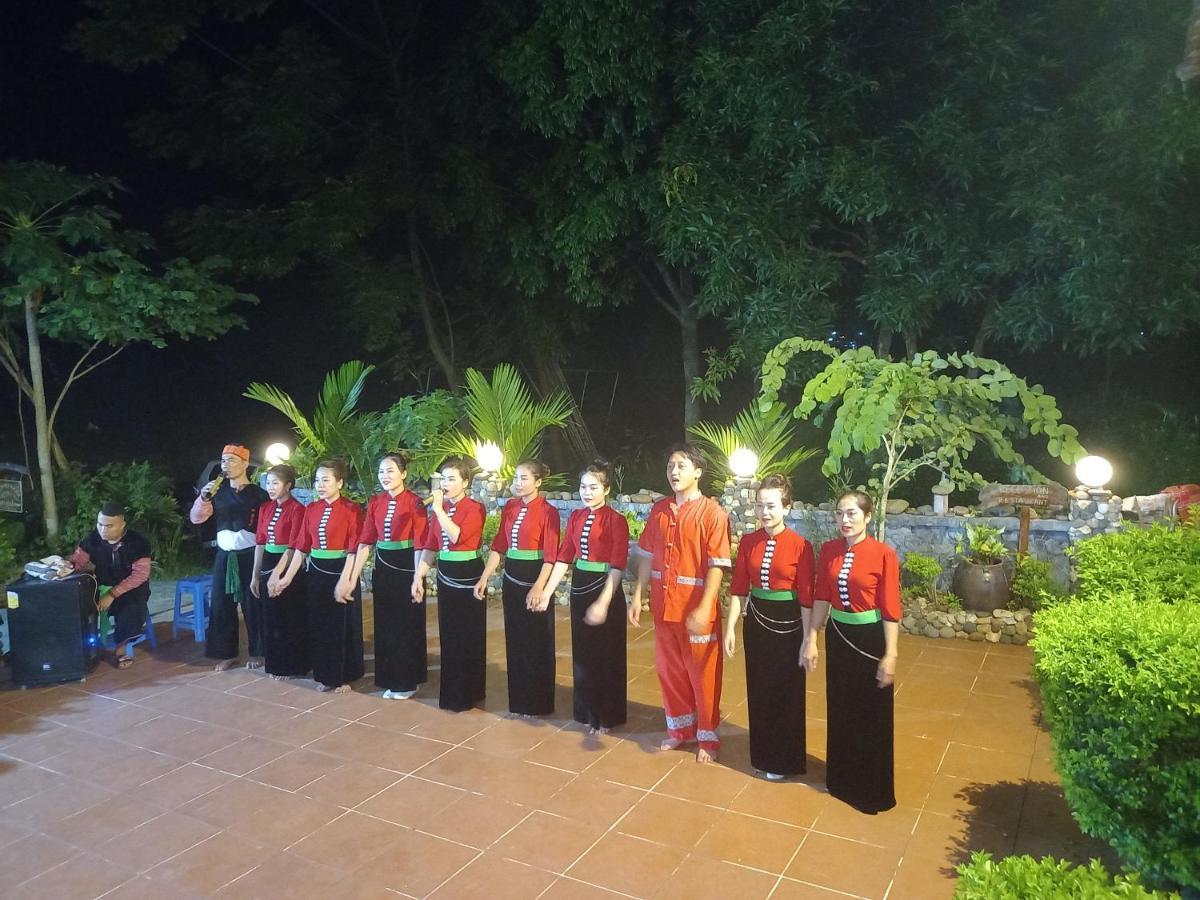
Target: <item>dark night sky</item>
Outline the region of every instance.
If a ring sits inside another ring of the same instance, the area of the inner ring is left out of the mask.
[[[71,391],[59,425],[69,456],[93,465],[115,459],[150,458],[185,482],[230,437],[241,437],[258,452],[269,441],[290,436],[281,416],[239,395],[254,380],[271,381],[292,392],[304,410],[310,408],[324,371],[359,355],[352,337],[335,324],[334,297],[320,296],[300,274],[286,283],[238,286],[260,295],[262,305],[244,310],[248,326],[214,342],[174,343],[164,350],[136,346]],[[74,169],[118,176],[131,192],[114,203],[129,223],[163,238],[162,220],[171,211],[193,205],[223,187],[172,162],[150,159],[131,143],[126,126],[131,117],[155,102],[161,88],[152,72],[134,77],[89,64],[63,47],[64,38],[82,11],[77,0],[6,4],[0,58],[0,156],[10,159],[42,159]],[[573,346],[567,367],[600,370],[589,378],[586,414],[601,451],[610,453],[643,437],[656,450],[676,438],[681,385],[677,336],[668,317],[654,305],[609,312],[586,338]],[[1182,340],[1115,366],[1114,382],[1142,387],[1146,394],[1195,409],[1193,353]],[[1093,397],[1103,363],[1082,363],[1050,352],[1024,357],[993,347],[1016,371],[1059,395],[1067,412]],[[6,380],[0,388],[0,459],[23,460],[12,384]],[[377,377],[365,396],[365,408],[382,408],[415,385],[389,385]],[[61,373],[73,357],[56,347],[48,351],[53,372]],[[619,372],[619,389],[610,421],[606,415],[613,371]],[[749,382],[729,391],[729,407],[748,398]],[[719,328],[714,325],[704,344],[721,342]]]

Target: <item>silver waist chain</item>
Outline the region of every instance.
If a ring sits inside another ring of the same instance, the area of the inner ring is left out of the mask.
[[[473,590],[477,583],[477,580],[463,579],[452,578],[443,574],[439,569],[437,575],[437,582],[451,588],[463,590]]]
[[[502,573],[504,578],[521,587],[530,588],[536,583],[534,582],[526,582],[516,578],[506,570]]]
[[[415,568],[406,568],[393,565],[389,563],[377,552],[375,559],[377,563],[395,571],[410,573],[415,572]]]
[[[880,662],[881,658],[868,653],[858,647],[841,632],[836,620],[830,618],[829,623],[832,628],[844,642],[858,653],[876,662]]]
[[[792,634],[803,628],[803,620],[799,619],[783,622],[766,617],[762,612],[757,609],[752,596],[748,596],[746,603],[747,614],[752,614],[758,623],[767,630],[780,635]]]

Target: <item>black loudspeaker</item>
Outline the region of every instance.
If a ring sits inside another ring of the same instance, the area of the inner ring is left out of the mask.
[[[8,620],[13,682],[24,687],[83,679],[95,663],[98,647],[97,626],[98,614],[95,599],[95,580],[89,576],[75,576],[67,579],[49,581],[27,578],[8,585]]]

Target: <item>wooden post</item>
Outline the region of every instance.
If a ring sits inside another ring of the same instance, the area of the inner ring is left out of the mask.
[[[1029,537],[1032,518],[1032,509],[1027,506],[1022,506],[1019,511],[1020,519],[1020,523],[1017,554],[1019,560],[1028,554]]]

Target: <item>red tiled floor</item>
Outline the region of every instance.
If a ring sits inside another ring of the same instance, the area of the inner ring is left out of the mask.
[[[277,683],[242,668],[214,674],[190,640],[165,641],[127,673],[101,667],[85,684],[0,692],[0,861],[4,896],[69,898],[103,893],[113,900],[205,896],[272,897],[620,897],[801,897],[936,898],[953,892],[954,868],[974,850],[1060,855],[1078,862],[1096,854],[1115,865],[1111,852],[1080,835],[1062,797],[1030,672],[1029,649],[902,637],[896,711],[897,809],[865,817],[824,793],[824,672],[807,682],[809,773],[776,784],[755,777],[750,762],[742,665],[725,667],[723,756],[717,765],[697,766],[690,751],[657,752],[663,728],[651,628],[629,631],[630,723],[605,737],[590,736],[570,720],[569,627],[560,620],[558,718],[508,720],[501,616],[490,608],[487,709],[451,714],[436,708],[437,673],[414,701],[383,701],[367,679],[349,696],[319,694],[308,679]]]

